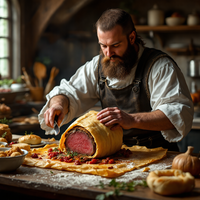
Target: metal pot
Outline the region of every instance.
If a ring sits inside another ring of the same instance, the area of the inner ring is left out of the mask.
[[[188,76],[193,77],[200,77],[200,60],[197,60],[193,59],[189,61],[188,66]]]

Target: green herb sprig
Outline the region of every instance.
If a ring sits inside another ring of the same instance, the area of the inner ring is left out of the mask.
[[[27,133],[29,132],[27,131],[26,130],[24,134],[27,135],[32,135],[34,132]]]
[[[10,120],[5,117],[2,119],[0,119],[0,123],[5,124],[9,124],[13,121],[11,120]]]
[[[104,193],[106,194],[101,194],[96,196],[96,200],[104,200],[110,196],[119,196],[123,194],[121,191],[125,191],[132,192],[136,190],[136,186],[141,185],[139,186],[148,187],[146,182],[145,180],[141,180],[143,181],[141,182],[132,181],[127,183],[123,182],[118,182],[114,179],[113,178],[107,186],[109,187],[113,187],[114,189],[114,190]],[[105,189],[106,185],[101,181],[100,181],[98,186],[96,187],[99,187],[103,189]]]
[[[68,150],[67,155],[70,155],[72,157],[80,155],[76,152],[70,151],[69,151]]]
[[[7,132],[4,132],[1,137],[4,138],[6,136]]]

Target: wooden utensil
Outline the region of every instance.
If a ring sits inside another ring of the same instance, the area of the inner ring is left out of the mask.
[[[54,79],[57,75],[59,73],[59,69],[55,67],[54,66],[51,70],[49,79],[45,88],[44,94],[46,97],[46,93],[47,94],[52,90],[55,85],[55,83]]]
[[[23,77],[26,84],[28,88],[31,88],[32,86],[29,75],[27,73],[25,68],[23,66],[22,70],[24,75]]]
[[[35,62],[33,68],[34,73],[35,75],[39,81],[39,87],[43,87],[43,85],[42,81],[46,76],[46,70],[47,70],[45,65],[39,62]]]

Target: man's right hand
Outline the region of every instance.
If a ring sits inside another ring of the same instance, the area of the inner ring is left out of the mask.
[[[58,95],[51,98],[51,99],[49,103],[49,109],[44,113],[44,117],[46,125],[53,128],[54,124],[54,119],[57,114],[58,118],[57,123],[59,127],[61,123],[64,118],[64,117],[68,112],[69,103],[69,99],[64,95]]]

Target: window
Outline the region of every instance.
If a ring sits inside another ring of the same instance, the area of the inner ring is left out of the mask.
[[[0,0],[0,72],[1,78],[6,78],[10,77],[11,57],[12,59],[11,54],[11,15],[8,1],[6,0]]]

